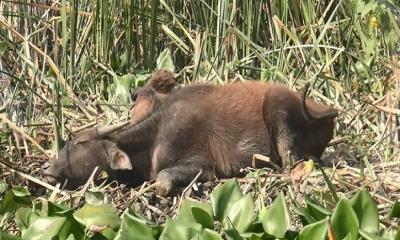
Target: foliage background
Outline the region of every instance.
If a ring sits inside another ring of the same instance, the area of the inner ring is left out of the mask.
[[[400,4],[398,0],[312,0],[272,1],[250,0],[209,0],[178,1],[160,0],[53,0],[23,1],[1,0],[0,8],[0,156],[32,176],[39,176],[40,165],[56,154],[71,132],[99,123],[103,124],[128,116],[130,89],[144,83],[148,74],[158,67],[168,67],[179,73],[181,83],[206,82],[217,84],[248,78],[285,83],[295,90],[301,88],[306,81],[311,81],[313,88],[311,96],[334,106],[340,110],[336,132],[337,139],[340,143],[327,150],[336,153],[335,160],[346,160],[358,166],[366,166],[374,181],[378,179],[372,168],[376,163],[383,172],[389,172],[400,160],[399,144],[400,136],[400,40]],[[10,184],[29,184],[3,168],[0,176]],[[380,189],[387,198],[399,198],[398,192],[388,192]]]

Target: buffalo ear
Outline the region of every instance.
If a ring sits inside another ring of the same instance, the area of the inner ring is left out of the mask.
[[[110,155],[111,159],[110,158],[109,162],[111,169],[118,170],[132,170],[132,164],[131,164],[129,156],[124,152],[118,149],[114,150],[113,150]]]

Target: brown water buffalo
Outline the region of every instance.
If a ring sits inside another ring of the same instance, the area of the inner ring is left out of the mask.
[[[143,171],[158,183],[157,192],[161,195],[168,195],[177,186],[185,186],[202,170],[199,181],[208,181],[215,175],[219,177],[240,176],[240,169],[251,165],[252,154],[262,154],[270,157],[272,161],[285,168],[293,161],[308,157],[319,159],[322,153],[333,134],[334,119],[337,113],[334,109],[317,103],[306,97],[307,90],[303,92],[303,97],[284,86],[275,84],[266,84],[252,81],[222,86],[194,85],[170,92],[162,97],[160,102],[149,106],[137,124],[127,126],[107,136],[102,136],[88,141],[115,141],[112,149],[118,149],[125,153],[124,157],[114,157],[107,149],[100,146],[104,143],[93,142],[93,146],[97,145],[93,151],[105,152],[95,157],[112,170],[128,170],[136,168],[131,166],[146,166]],[[89,159],[90,151],[75,155],[68,158],[71,163]],[[140,104],[139,97],[150,99],[156,92],[142,92],[136,98],[137,102],[133,110]],[[137,162],[135,152],[149,151],[147,159]],[[77,141],[76,147],[89,148],[82,145]]]
[[[306,97],[306,90],[302,96],[282,85],[253,82],[247,82],[222,86],[200,85],[192,85],[172,92],[163,99],[163,103],[145,119],[135,126],[131,126],[115,133],[114,137],[122,148],[140,150],[151,146],[151,178],[156,178],[159,185],[157,189],[159,194],[164,195],[170,193],[174,186],[181,186],[189,183],[198,172],[202,169],[201,181],[210,180],[214,174],[220,177],[227,177],[238,176],[241,168],[251,165],[252,154],[261,154],[269,156],[271,160],[285,168],[293,161],[308,157],[318,160],[333,134],[334,119],[338,114],[333,108],[319,104]]]

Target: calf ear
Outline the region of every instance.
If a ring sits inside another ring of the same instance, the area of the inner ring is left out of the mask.
[[[117,150],[113,150],[110,155],[111,159],[109,159],[109,162],[111,169],[118,170],[132,170],[132,165],[130,161],[130,159],[126,153],[118,149]]]

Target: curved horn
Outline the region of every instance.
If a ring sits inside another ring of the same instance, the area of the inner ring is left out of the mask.
[[[309,87],[310,87],[310,83],[308,82],[307,82],[304,87],[303,91],[301,95],[301,108],[304,116],[307,121],[311,121],[313,118],[308,109],[306,105],[306,99]]]
[[[110,133],[115,131],[129,124],[131,122],[129,121],[125,121],[123,122],[111,125],[101,127],[97,127],[96,129],[98,136],[103,136]]]

